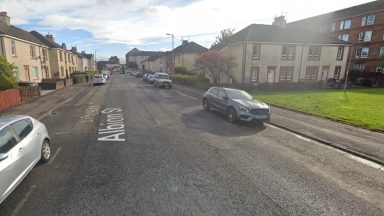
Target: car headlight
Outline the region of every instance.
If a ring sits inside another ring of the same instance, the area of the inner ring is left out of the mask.
[[[249,109],[243,106],[240,105],[238,106],[239,110],[240,110],[244,112],[245,112],[249,113]]]

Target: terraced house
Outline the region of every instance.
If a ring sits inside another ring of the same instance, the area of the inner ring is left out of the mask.
[[[240,83],[246,85],[257,86],[265,83],[271,85],[282,83],[305,82],[313,82],[324,81],[330,78],[339,79],[343,78],[345,70],[347,66],[347,60],[346,56],[349,50],[349,45],[345,42],[317,32],[306,29],[285,26],[287,25],[284,16],[275,18],[273,25],[266,25],[252,24],[245,28],[213,47],[226,55],[236,56],[237,66],[232,69],[229,74],[222,78],[222,82],[229,82],[229,78],[235,83]]]
[[[313,17],[293,22],[287,24],[290,26],[306,28],[322,33],[326,34],[353,44],[351,54],[349,57],[351,61],[351,69],[364,72],[384,72],[384,19],[384,5],[383,1],[373,1],[371,2],[355,6]]]
[[[10,24],[10,17],[8,17],[6,12],[0,12],[0,54],[6,57],[7,61],[14,64],[15,67],[14,72],[18,82],[40,82],[44,78],[51,78],[50,62],[50,58],[48,54],[48,46],[40,41],[30,33],[14,26]]]
[[[208,50],[204,47],[192,41],[190,42],[186,41],[188,40],[183,40],[182,44],[174,49],[172,52],[173,56],[173,60],[175,67],[180,66],[184,66],[188,69],[187,70],[192,72],[198,70],[198,68],[196,64],[196,58],[202,53]]]
[[[50,62],[49,62],[51,70],[51,78],[56,78],[60,79],[69,78],[71,73],[77,70],[77,58],[75,54],[69,50],[67,50],[66,44],[62,42],[62,45],[57,44],[54,39],[53,35],[49,34],[45,36],[35,31],[31,31],[31,34],[34,36],[49,48],[49,56]]]

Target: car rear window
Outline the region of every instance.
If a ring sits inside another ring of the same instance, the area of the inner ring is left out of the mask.
[[[27,119],[20,120],[16,122],[15,122],[10,125],[15,132],[19,137],[21,139],[25,138],[32,130],[33,129],[33,125],[31,120],[27,118]]]
[[[9,127],[6,127],[0,131],[0,153],[6,153],[11,149],[17,144],[17,142],[11,131]]]

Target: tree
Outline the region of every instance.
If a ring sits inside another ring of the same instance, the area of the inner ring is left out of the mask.
[[[0,91],[3,91],[7,89],[16,88],[18,87],[18,84],[15,77],[13,72],[14,66],[8,62],[7,62],[6,58],[0,55]]]
[[[233,33],[235,29],[233,27],[232,29],[228,28],[230,29],[225,29],[221,31],[220,30],[220,35],[216,37],[215,42],[210,46],[212,47],[218,44],[224,40],[224,39],[228,38],[233,35]]]
[[[235,59],[235,57],[231,56],[227,56],[215,50],[209,50],[197,56],[196,63],[201,67],[207,68],[207,72],[214,84],[220,83],[221,77],[222,79],[223,74],[226,74],[230,76],[230,72],[232,68],[233,68],[237,65]]]

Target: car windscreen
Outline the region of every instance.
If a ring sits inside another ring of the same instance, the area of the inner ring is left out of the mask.
[[[252,99],[252,96],[251,96],[247,93],[243,91],[239,90],[230,89],[226,89],[226,92],[229,98],[232,99],[239,99],[248,100]]]
[[[160,79],[169,79],[169,76],[167,75],[158,75],[157,78]]]

